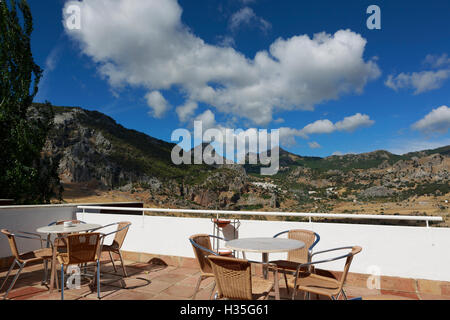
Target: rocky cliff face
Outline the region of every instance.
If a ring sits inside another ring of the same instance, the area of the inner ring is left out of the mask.
[[[229,207],[234,205],[240,194],[246,187],[248,177],[242,166],[234,165],[227,165],[209,166],[203,165],[175,166],[169,157],[174,144],[164,142],[134,131],[126,129],[119,125],[112,119],[100,113],[76,108],[55,107],[55,128],[48,140],[45,152],[49,152],[57,156],[60,160],[59,174],[63,183],[84,183],[99,189],[118,189],[122,191],[132,191],[138,188],[146,190],[153,197],[165,195],[168,203],[178,203],[186,205],[198,205],[204,207]],[[223,193],[231,193],[228,198]]]
[[[114,151],[114,147],[110,140],[104,136],[103,132],[97,129],[90,127],[84,120],[91,116],[85,110],[74,108],[55,115],[55,131],[50,140],[49,148],[53,154],[57,154],[60,158],[60,175],[64,183],[73,182],[84,182],[97,181],[100,186],[107,188],[113,188],[128,183],[136,182],[154,184],[155,178],[142,173],[137,172],[121,165],[115,161],[112,155]],[[96,120],[115,125],[107,117]]]
[[[147,193],[149,199],[157,199],[159,204],[189,207],[243,209],[278,208],[283,201],[288,208],[294,208],[300,203],[326,198],[346,199],[350,196],[368,198],[401,196],[408,197],[418,193],[435,192],[447,193],[450,185],[450,147],[398,156],[385,151],[377,151],[365,154],[337,156],[325,158],[297,156],[280,149],[280,170],[277,175],[270,177],[259,176],[260,167],[230,164],[218,165],[174,165],[169,156],[174,145],[122,127],[112,119],[98,112],[74,108],[55,107],[55,129],[49,138],[45,151],[56,155],[60,160],[59,172],[63,183],[84,183],[93,188]]]

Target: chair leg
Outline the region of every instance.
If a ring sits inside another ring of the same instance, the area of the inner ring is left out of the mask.
[[[112,264],[114,269],[114,272],[117,273],[117,271],[114,261],[114,259],[113,259],[111,251],[108,251],[110,258]]]
[[[16,259],[15,262],[16,263],[19,265],[19,269],[12,281],[11,285],[10,285],[5,294],[3,299],[6,300],[7,297],[14,286],[22,270],[25,266],[26,263],[20,264]],[[6,279],[5,280],[6,282]]]
[[[44,271],[44,276],[43,280],[41,284],[43,285],[47,284],[48,272],[48,266],[47,261],[48,263],[47,259],[44,259],[43,263]]]
[[[61,264],[61,300],[64,300],[64,266],[65,265]]]
[[[11,265],[6,275],[6,277],[2,284],[0,288],[0,292],[2,290],[8,279],[8,278],[16,263],[16,258]]]
[[[294,285],[292,295],[292,300],[294,300],[297,292],[297,275],[295,275]]]
[[[348,300],[347,296],[344,290],[345,289],[341,289],[341,290],[338,295],[336,299],[337,299],[338,301],[341,296],[341,294],[344,300]]]
[[[211,299],[211,298],[215,290],[216,284],[216,283],[214,280],[213,285],[210,295],[210,301]]]
[[[124,266],[124,261],[121,253],[119,249],[118,253],[121,263],[123,271],[124,276],[127,277],[128,277],[128,275],[126,271],[125,264]]]
[[[191,299],[194,300],[195,300],[196,294],[197,294],[201,283],[203,279],[203,277],[204,276],[200,275],[196,285],[194,293]]]
[[[50,275],[50,293],[53,293],[53,291],[55,283],[56,283],[59,288],[58,281],[56,273],[56,259],[52,258],[51,268]]]
[[[97,291],[98,299],[100,299],[100,260],[97,260]]]
[[[284,274],[285,283],[288,295],[290,292],[289,291],[289,287],[287,277],[286,272],[282,273]]]
[[[274,280],[275,290],[275,298],[276,300],[280,300],[280,295],[279,284],[279,280],[277,275]],[[285,278],[286,280],[286,276],[285,274]],[[286,285],[287,287],[287,282]]]

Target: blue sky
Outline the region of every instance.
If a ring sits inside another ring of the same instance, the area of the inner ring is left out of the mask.
[[[396,153],[402,153],[450,144],[450,18],[450,2],[444,0],[412,1],[371,1],[357,0],[335,1],[199,0],[85,0],[80,3],[81,29],[73,31],[64,26],[63,8],[68,2],[61,0],[44,1],[29,0],[34,19],[35,30],[32,37],[32,47],[35,59],[45,72],[36,101],[48,100],[55,105],[76,106],[105,113],[124,126],[170,142],[172,130],[179,128],[192,128],[193,119],[203,119],[208,125],[223,128],[281,128],[282,146],[291,152],[302,155],[328,156],[334,153],[357,153],[383,149]],[[381,30],[369,30],[366,25],[368,5],[377,4],[381,10]]]

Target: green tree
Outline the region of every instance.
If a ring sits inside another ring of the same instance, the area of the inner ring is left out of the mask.
[[[47,137],[53,125],[53,107],[48,103],[39,107],[33,106],[33,100],[38,91],[38,86],[43,71],[34,61],[32,54],[30,42],[33,27],[31,11],[26,0],[14,1],[16,0],[1,0],[0,5],[0,67],[1,71],[0,90],[0,198],[13,198],[17,204],[48,203],[50,199],[62,191],[57,172],[58,161],[53,160],[51,155],[43,151]]]

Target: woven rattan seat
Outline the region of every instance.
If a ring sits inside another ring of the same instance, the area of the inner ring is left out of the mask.
[[[308,291],[316,294],[329,296],[333,296],[339,294],[339,281],[332,278],[325,277],[311,273],[301,273],[298,279],[298,290],[304,291]],[[293,287],[294,280],[293,278],[289,280],[290,287]]]
[[[361,251],[361,247],[355,246],[353,247],[346,247],[327,250],[314,253],[317,254],[339,250],[350,249],[351,251],[347,254],[338,257],[320,261],[313,261],[299,266],[294,277],[288,281],[288,286],[295,289],[292,296],[293,300],[297,290],[302,291],[309,294],[310,293],[326,296],[332,299],[340,299],[341,293],[346,300],[346,296],[343,288],[348,274],[353,257]],[[339,260],[341,259],[346,259],[344,270],[339,280],[336,279],[330,276],[325,276],[326,271],[320,272],[324,275],[321,275],[309,272],[302,272],[300,271],[302,267],[306,267],[317,264]]]
[[[195,299],[196,295],[198,292],[202,281],[208,278],[214,278],[214,274],[209,259],[208,261],[207,256],[211,254],[217,255],[217,253],[212,250],[211,239],[210,241],[211,236],[206,234],[195,234],[197,235],[192,235],[189,239],[193,248],[195,256],[199,265],[201,272],[196,285],[192,299]],[[215,288],[216,284],[214,283],[211,291],[211,295]]]
[[[252,278],[252,291],[253,299],[256,300],[261,300],[266,299],[266,298],[274,288],[274,284],[273,281],[266,280],[261,278],[253,277]]]
[[[1,229],[0,232],[7,237],[14,260],[0,288],[0,290],[3,288],[7,281],[9,276],[13,269],[15,265],[19,265],[19,270],[17,272],[5,294],[4,299],[8,297],[9,292],[11,291],[15,284],[21,272],[26,265],[30,263],[38,262],[51,261],[52,257],[52,249],[43,249],[43,243],[44,241],[39,234],[18,231],[14,232],[5,229]],[[31,252],[20,253],[17,246],[16,242],[16,238],[19,238],[32,240],[36,240],[40,242],[41,249],[30,251]],[[46,273],[44,273],[44,277],[43,282],[47,281],[46,280]]]
[[[295,229],[291,230],[285,231],[279,233],[274,236],[274,238],[287,233],[288,238],[301,241],[305,243],[305,247],[301,249],[293,250],[288,252],[287,260],[278,260],[270,261],[270,263],[274,264],[278,267],[278,271],[284,275],[285,284],[289,294],[289,289],[287,277],[287,273],[288,274],[294,275],[297,269],[300,264],[304,264],[310,261],[311,254],[314,247],[320,240],[320,236],[316,233],[312,231],[308,230],[300,229]],[[300,271],[307,271],[310,269],[306,267]]]
[[[95,270],[96,278],[95,276],[91,283],[91,289],[96,283],[97,287],[97,295],[100,300],[100,260],[102,244],[104,239],[104,235],[100,233],[76,233],[67,235],[61,238],[56,238],[52,258],[52,273],[50,287],[51,292],[53,291],[54,281],[58,282],[56,278],[56,265],[58,261],[61,268],[61,299],[64,300],[64,288],[65,284],[64,279],[65,268],[71,265],[86,265],[91,262],[96,262]],[[58,248],[63,243],[67,245],[66,249],[62,253]]]
[[[93,231],[97,231],[101,229],[117,225],[117,229],[115,231],[105,234],[105,237],[114,234],[113,242],[109,245],[103,245],[101,250],[104,252],[108,252],[112,265],[114,269],[115,273],[118,273],[114,261],[113,254],[117,254],[121,263],[123,275],[124,277],[128,277],[128,275],[124,264],[123,257],[121,253],[121,248],[124,242],[130,226],[131,226],[131,222],[125,221],[123,222],[119,222],[113,223],[96,229]]]
[[[211,264],[218,289],[218,299],[243,300],[254,300],[267,299],[271,291],[275,289],[276,299],[279,299],[278,275],[276,267],[274,270],[274,279],[270,280],[254,277],[252,277],[251,268],[251,264],[248,260],[238,259],[229,257],[211,256],[213,255],[207,257]]]
[[[25,261],[25,260],[29,263],[38,261],[42,259],[51,259],[52,255],[52,249],[50,248],[43,248],[45,249],[40,249],[29,252],[22,254],[19,255],[20,262],[21,261]]]
[[[278,268],[293,271],[295,272],[299,264],[305,263],[308,261],[297,261],[297,262],[285,260],[275,260],[273,261],[269,261],[274,264],[278,267]]]

